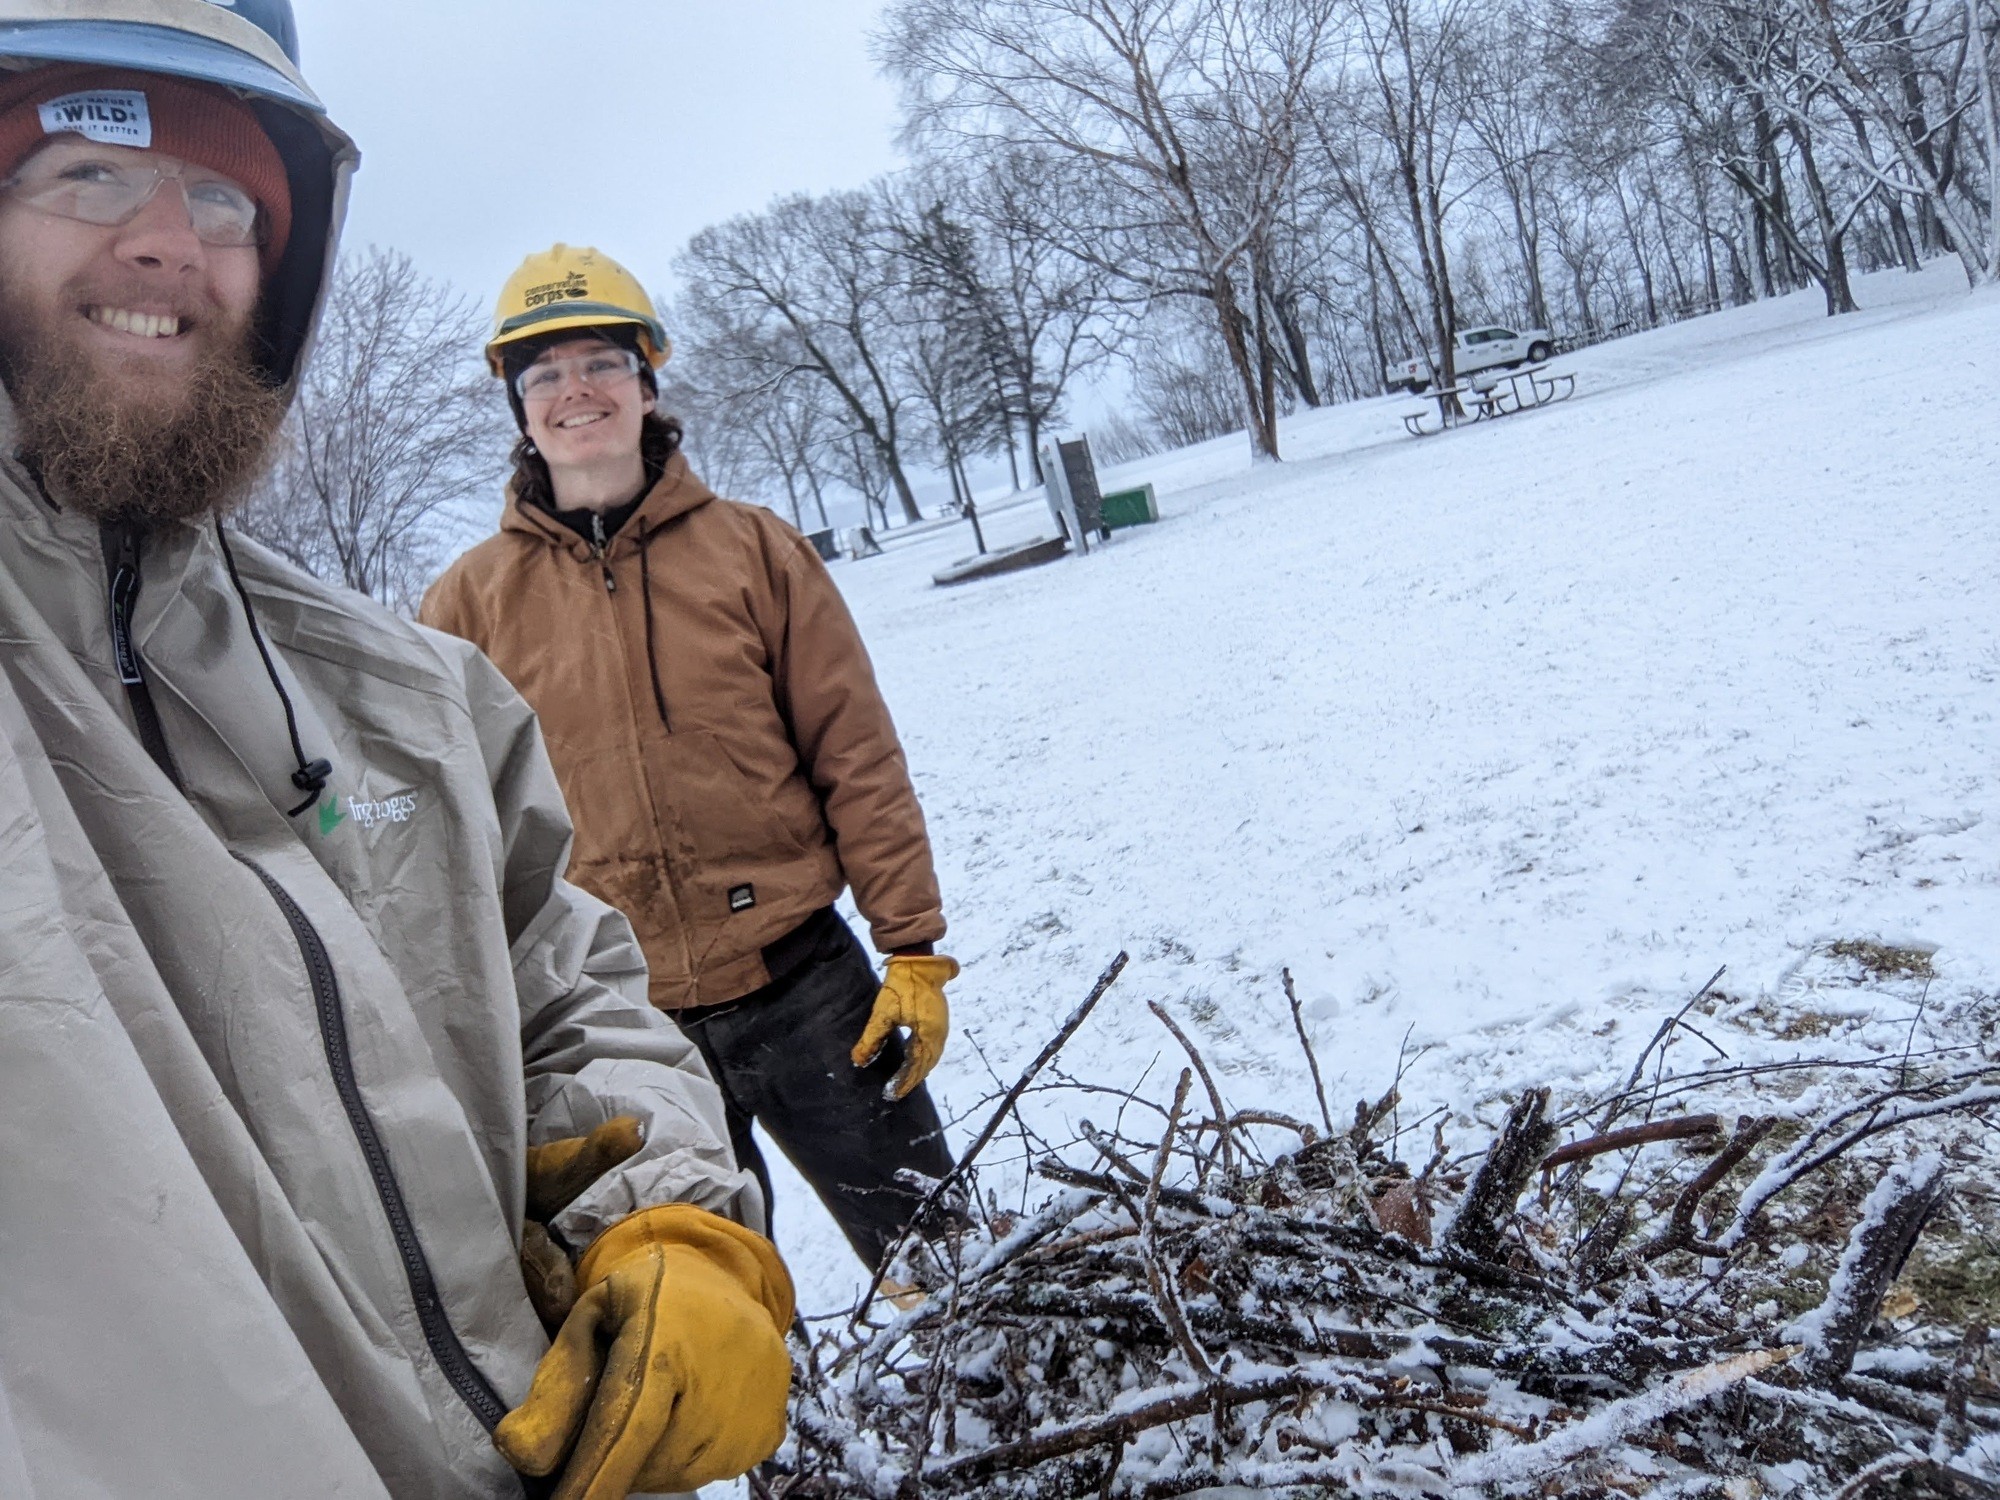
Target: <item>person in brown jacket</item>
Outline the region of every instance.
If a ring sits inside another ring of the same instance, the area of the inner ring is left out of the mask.
[[[737,1158],[771,1189],[750,1125],[759,1121],[827,1205],[858,1255],[873,1267],[922,1196],[898,1172],[936,1179],[953,1165],[923,1080],[941,1055],[949,1021],[943,986],[959,969],[933,949],[946,930],[927,832],[901,747],[857,629],[816,551],[768,509],[717,498],[689,468],[678,424],[657,410],[656,373],[670,347],[643,287],[607,256],[560,246],[528,259],[503,290],[488,353],[523,431],[499,534],[466,552],[428,592],[420,620],[478,645],[536,711],[577,830],[570,878],[630,916],[650,966],[650,998],[694,1040],[722,1091]],[[887,965],[882,980],[833,904],[848,886]]]

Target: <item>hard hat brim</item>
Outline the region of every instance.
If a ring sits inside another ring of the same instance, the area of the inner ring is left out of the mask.
[[[497,376],[500,372],[500,351],[508,345],[532,338],[539,339],[555,333],[615,325],[639,326],[653,348],[648,362],[656,371],[671,357],[671,342],[658,319],[648,319],[631,310],[604,303],[567,302],[528,312],[507,320],[486,347],[489,365]]]
[[[323,103],[297,80],[237,48],[218,41],[168,27],[135,22],[77,20],[61,22],[0,23],[0,60],[19,59],[40,62],[67,62],[120,67],[221,85],[321,116],[327,112]]]

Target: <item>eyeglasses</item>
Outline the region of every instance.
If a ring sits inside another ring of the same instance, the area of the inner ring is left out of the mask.
[[[541,361],[530,366],[514,378],[514,389],[523,402],[544,403],[555,400],[572,379],[582,387],[595,391],[606,391],[637,377],[641,366],[640,356],[630,349],[603,349],[584,354]]]
[[[62,165],[46,175],[18,176],[0,188],[21,203],[63,218],[105,227],[125,225],[135,219],[169,179],[180,184],[193,230],[203,244],[218,247],[238,247],[262,244],[266,227],[254,197],[232,182],[212,177],[189,182],[186,163],[156,164],[87,158]]]

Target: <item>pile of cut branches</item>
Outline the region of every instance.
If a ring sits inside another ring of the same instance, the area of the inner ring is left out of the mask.
[[[1198,1050],[1164,1010],[1153,1007],[1188,1056],[1169,1104],[1131,1097],[1111,1128],[1080,1124],[1077,1141],[1036,1161],[1047,1195],[1028,1213],[1003,1213],[979,1188],[976,1162],[1035,1078],[1118,975],[1118,963],[1014,1087],[883,1271],[924,1294],[904,1311],[872,1299],[804,1349],[781,1496],[1169,1497],[1225,1486],[1332,1496],[1946,1496],[2000,1500],[2000,1356],[1979,1324],[1905,1337],[1881,1322],[1883,1302],[1921,1235],[1994,1175],[2000,1063],[1967,1056],[1855,1069],[1814,1113],[1669,1114],[1641,1059],[1625,1089],[1559,1112],[1547,1089],[1518,1097],[1491,1141],[1454,1156],[1440,1126],[1421,1168],[1388,1150],[1395,1090],[1337,1126],[1321,1092],[1317,1123],[1228,1108]],[[1841,1179],[1855,1190],[1823,1272],[1810,1273],[1811,1235],[1826,1239],[1826,1185]]]

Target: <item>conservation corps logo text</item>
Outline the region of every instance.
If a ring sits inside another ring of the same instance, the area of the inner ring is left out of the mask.
[[[587,299],[589,291],[587,279],[581,272],[571,272],[563,280],[528,288],[524,295],[525,307],[531,310],[566,300],[578,300]]]

